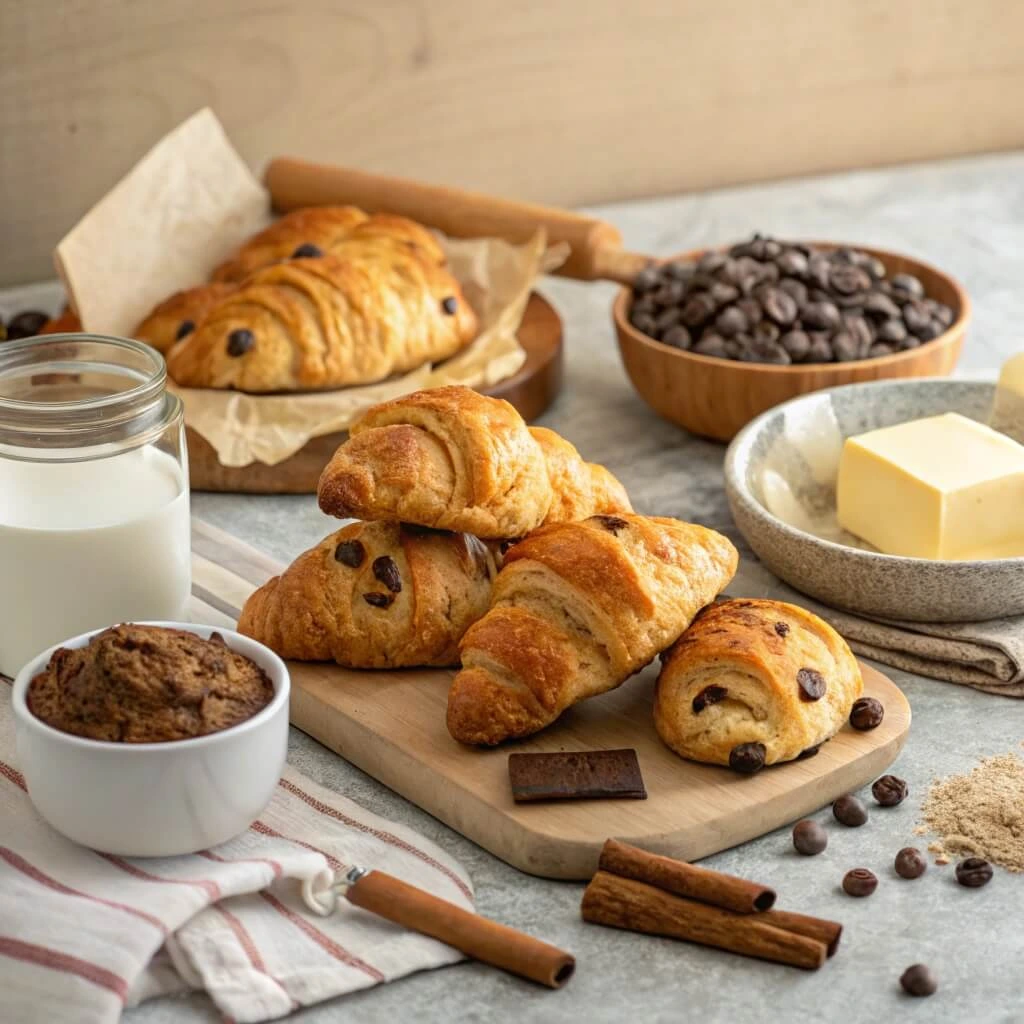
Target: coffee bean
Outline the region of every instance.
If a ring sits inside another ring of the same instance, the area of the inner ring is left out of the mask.
[[[21,312],[12,317],[6,326],[6,339],[12,341],[36,336],[50,318],[45,312],[31,310]]]
[[[715,282],[709,290],[709,294],[719,307],[721,307],[735,301],[739,298],[740,294],[739,290],[733,285],[723,282]]]
[[[175,336],[175,340],[180,340],[188,335],[195,329],[195,323],[190,318],[182,321],[177,330]]]
[[[696,265],[698,270],[707,274],[714,274],[723,269],[726,265],[730,256],[727,252],[712,251],[706,253],[698,260]]]
[[[890,285],[894,293],[901,293],[912,298],[921,298],[924,294],[924,288],[919,279],[909,274],[896,274],[890,280]]]
[[[366,554],[364,545],[358,540],[348,540],[338,543],[334,555],[336,561],[351,568],[358,568],[364,562]]]
[[[907,336],[907,330],[901,319],[891,319],[885,321],[877,328],[876,335],[878,341],[890,344],[900,344]]]
[[[867,272],[860,268],[851,264],[842,263],[833,266],[830,271],[828,281],[832,289],[839,294],[847,296],[867,291],[871,286],[871,280]]]
[[[688,350],[691,346],[691,336],[688,330],[681,325],[676,324],[663,334],[660,340],[665,344],[684,350]]]
[[[689,293],[692,294],[702,291],[709,292],[716,284],[720,283],[715,276],[696,271],[684,286]]]
[[[726,345],[726,340],[719,335],[715,334],[705,334],[692,347],[693,352],[701,355],[722,358],[730,358],[729,350]]]
[[[803,330],[792,330],[781,336],[779,340],[782,347],[789,355],[793,362],[801,362],[808,356],[811,344],[809,336]]]
[[[878,321],[882,321],[893,318],[899,318],[901,314],[900,307],[895,304],[890,297],[881,292],[873,292],[864,300],[864,310],[867,315]]]
[[[863,803],[857,798],[849,794],[838,797],[831,807],[836,820],[848,827],[859,827],[866,823],[868,819],[867,811]]]
[[[920,346],[922,343],[918,338],[913,335],[908,333],[903,340],[898,344],[897,349],[899,351],[905,351],[914,349]]]
[[[653,337],[656,331],[655,317],[647,313],[635,313],[631,315],[630,321],[635,328],[642,333]]]
[[[752,774],[764,767],[767,752],[764,744],[757,742],[739,744],[732,749],[729,756],[729,767],[738,772],[746,774]]]
[[[454,315],[457,310],[457,299],[453,296],[447,296],[441,300],[441,307],[444,313],[448,315]]]
[[[708,294],[701,293],[692,296],[686,301],[682,308],[681,318],[684,325],[692,329],[702,325],[715,314],[716,308],[714,301]]]
[[[393,603],[394,599],[393,594],[388,594],[376,592],[370,592],[362,594],[365,602],[374,607],[383,609],[388,607]]]
[[[826,681],[822,674],[816,670],[804,667],[797,672],[797,681],[799,689],[799,696],[802,701],[807,702],[817,701],[823,697],[826,691]]]
[[[750,336],[756,345],[771,345],[779,340],[780,333],[779,328],[769,321],[761,321],[753,326],[750,332]]]
[[[782,274],[791,277],[800,277],[807,273],[808,265],[807,257],[793,248],[780,253],[776,260],[776,264]]]
[[[788,326],[797,318],[798,308],[796,300],[785,291],[778,288],[765,289],[765,294],[759,296],[760,302],[766,316],[780,326]]]
[[[863,253],[858,253],[856,261],[858,265],[865,269],[874,282],[880,281],[885,277],[886,269],[881,260],[869,254]]]
[[[831,343],[835,360],[839,362],[847,362],[856,360],[860,358],[860,347],[857,341],[850,333],[840,330],[832,338]]]
[[[808,819],[797,822],[792,831],[793,846],[797,852],[805,856],[814,856],[824,851],[828,844],[828,837],[824,828],[818,822]]]
[[[740,335],[735,339],[742,344],[738,356],[741,361],[767,364],[784,365],[790,364],[791,360],[787,352],[779,344],[767,337],[760,337]],[[756,326],[755,330],[769,325],[763,323]]]
[[[681,312],[678,306],[672,306],[667,308],[655,317],[655,331],[659,336],[679,323]]]
[[[655,291],[651,293],[652,300],[660,306],[671,306],[680,303],[684,297],[685,293],[685,286],[681,281],[671,280],[664,283]]]
[[[914,964],[906,969],[900,977],[900,985],[907,994],[917,997],[928,997],[937,991],[938,983],[932,971],[926,966],[922,964]]]
[[[902,779],[887,773],[875,781],[872,786],[872,794],[879,805],[886,807],[891,807],[902,803],[909,791],[907,783]]]
[[[907,847],[900,850],[895,857],[894,868],[897,874],[904,879],[915,879],[921,876],[927,869],[927,861],[919,849],[912,847]]]
[[[921,336],[920,332],[926,328],[931,323],[931,314],[923,304],[916,300],[911,300],[904,305],[902,311],[903,320],[908,330],[919,337]]]
[[[775,263],[764,263],[759,270],[759,275],[761,283],[768,283],[772,284],[777,283],[781,275],[779,269]]]
[[[727,338],[746,331],[749,325],[746,317],[738,307],[734,306],[723,310],[715,319],[715,329],[723,336]]]
[[[874,873],[865,868],[856,868],[847,872],[842,881],[842,887],[847,894],[853,897],[862,898],[872,895],[877,888],[878,880]]]
[[[851,709],[849,720],[852,728],[863,731],[872,730],[882,723],[884,716],[884,707],[877,699],[870,697],[864,697],[855,701]]]
[[[694,276],[695,270],[694,265],[681,261],[673,261],[662,266],[661,272],[663,277],[680,281],[685,282],[689,280]]]
[[[833,354],[828,334],[824,332],[814,332],[809,334],[810,342],[809,350],[803,361],[805,363],[828,363],[833,361]]]
[[[923,327],[916,332],[916,336],[923,342],[932,340],[940,336],[946,330],[938,320],[933,318]]]
[[[957,863],[955,870],[956,880],[962,887],[979,888],[984,886],[990,882],[993,876],[993,869],[991,864],[982,858],[970,857]]]
[[[292,259],[311,258],[319,258],[324,255],[323,251],[313,243],[303,243],[294,250],[291,256]]]
[[[374,576],[380,582],[393,594],[401,593],[402,585],[400,572],[396,563],[390,556],[384,555],[375,559],[372,566]]]
[[[743,352],[750,343],[751,339],[746,334],[729,339],[723,339],[723,343],[727,358],[735,360],[739,360]]]
[[[692,700],[692,709],[695,714],[700,713],[706,706],[717,703],[727,698],[728,692],[726,688],[718,685],[710,685],[701,690]]]
[[[925,299],[925,304],[932,314],[933,318],[937,320],[944,328],[948,328],[953,322],[955,318],[953,310],[949,307],[933,299]]]
[[[804,326],[816,330],[831,330],[837,327],[840,321],[840,311],[833,303],[825,301],[809,302],[800,312],[800,320]]]
[[[822,290],[828,290],[830,281],[831,263],[829,259],[825,254],[817,253],[810,257],[808,264],[808,278]]]
[[[743,313],[746,318],[749,325],[752,326],[760,322],[763,317],[763,311],[761,306],[757,299],[751,296],[745,296],[736,303],[736,307]]]
[[[247,329],[241,328],[233,331],[229,334],[228,339],[227,351],[229,355],[236,358],[241,356],[253,348],[255,342],[255,338],[253,332]]]
[[[802,282],[792,278],[787,277],[780,280],[777,287],[782,291],[790,295],[797,303],[799,309],[807,303],[808,299],[808,289]]]
[[[646,292],[656,288],[660,285],[661,280],[658,268],[653,265],[648,265],[638,272],[633,281],[633,287],[636,292]]]
[[[868,358],[877,358],[892,355],[895,350],[891,345],[880,342],[877,342],[872,344],[867,353]]]

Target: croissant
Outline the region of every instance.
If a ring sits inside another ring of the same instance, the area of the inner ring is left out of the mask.
[[[297,558],[281,576],[273,578],[250,596],[239,618],[239,631],[261,642],[286,659],[334,661],[349,668],[381,668],[457,665],[458,644],[468,625],[485,614],[496,570],[494,555],[483,543],[468,535],[428,531],[392,523],[352,523]]]
[[[529,428],[511,404],[458,385],[418,392],[371,408],[350,430],[350,437],[338,450],[321,475],[318,492],[320,508],[332,516],[368,519],[398,519],[437,528],[465,531],[486,538],[520,537],[548,521],[583,518],[594,513],[631,511],[629,500],[620,483],[605,468],[585,463],[571,444],[545,428]]]
[[[657,685],[654,712],[656,730],[668,747],[685,758],[752,771],[765,764],[787,761],[812,752],[842,727],[863,687],[859,665],[843,638],[821,618],[797,606],[769,600],[735,599],[707,608],[666,654]]]
[[[421,257],[438,265],[444,265],[445,255],[433,234],[415,222],[395,215],[379,214],[371,216],[352,206],[326,206],[300,209],[285,215],[244,244],[229,260],[219,266],[212,275],[214,281],[240,282],[257,270],[275,263],[298,256],[318,256],[333,252],[336,246],[354,236],[365,238],[374,235],[387,235],[418,251]]]
[[[260,269],[208,312],[201,322],[168,355],[168,371],[181,386],[227,388],[256,393],[317,390],[371,382],[453,355],[473,339],[478,322],[454,278],[442,267],[420,258],[414,250],[390,237],[370,235],[335,248],[336,255],[289,260]]]
[[[447,724],[452,737],[467,744],[491,745],[538,732],[574,703],[617,687],[675,640],[703,607],[725,587],[736,571],[738,555],[729,540],[709,529],[671,519],[626,515],[592,517],[582,522],[548,525],[511,547],[496,580],[488,613],[468,630],[461,644],[462,668],[454,678],[448,697]]]
[[[177,292],[156,306],[151,312],[132,332],[132,337],[147,343],[162,353],[167,353],[174,344],[194,331],[198,323],[203,320],[207,313],[224,298],[235,290],[234,286],[226,283],[212,283]]]

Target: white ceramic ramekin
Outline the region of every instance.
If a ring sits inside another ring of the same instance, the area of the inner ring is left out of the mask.
[[[276,691],[271,703],[253,717],[226,730],[186,740],[139,744],[98,741],[67,734],[45,724],[30,713],[25,698],[30,681],[45,668],[55,647],[34,658],[19,673],[12,687],[18,759],[31,799],[42,817],[61,834],[91,849],[124,856],[169,856],[190,853],[219,844],[245,831],[270,802],[286,760],[290,678],[283,660],[263,645],[232,630],[175,622],[149,624],[189,631],[205,638],[218,631],[231,649],[251,659],[267,673]],[[97,630],[56,645],[68,648],[84,647]]]

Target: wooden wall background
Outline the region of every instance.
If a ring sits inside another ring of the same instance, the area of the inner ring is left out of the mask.
[[[214,107],[240,150],[257,168],[274,153],[305,156],[560,204],[577,204],[829,170],[1024,145],[1024,4],[1006,0],[294,0],[0,0],[0,285],[50,276],[50,247],[159,136],[204,104]]]

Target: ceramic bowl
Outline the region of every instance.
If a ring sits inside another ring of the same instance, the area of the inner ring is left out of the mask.
[[[876,256],[885,266],[889,275],[909,272],[920,279],[928,295],[952,308],[956,319],[942,335],[913,349],[891,355],[845,363],[787,365],[783,366],[748,363],[705,356],[667,346],[635,329],[628,320],[632,291],[627,286],[619,292],[612,307],[621,356],[628,375],[639,394],[659,415],[694,434],[728,442],[745,424],[771,407],[802,394],[854,382],[883,379],[941,376],[950,373],[957,363],[970,317],[970,301],[965,291],[952,277],[925,263],[897,253],[858,245],[851,246]],[[696,261],[709,249],[686,252],[671,259]],[[818,249],[836,249],[841,243],[807,242]]]
[[[42,817],[56,830],[76,842],[99,851],[124,856],[169,856],[190,853],[222,843],[246,830],[269,803],[283,770],[287,748],[290,678],[282,659],[261,644],[230,630],[174,622],[149,623],[189,631],[205,638],[218,631],[231,649],[251,659],[270,676],[275,693],[271,702],[254,716],[226,730],[186,740],[136,744],[97,741],[67,734],[45,724],[29,711],[25,697],[30,682],[46,666],[55,647],[39,655],[21,670],[13,685],[17,754],[31,800]],[[78,648],[86,645],[98,629],[56,646]]]
[[[848,436],[914,419],[954,411],[982,422],[988,421],[996,388],[988,383],[940,379],[867,383],[836,388],[795,399],[765,413],[746,427],[730,445],[725,459],[725,483],[732,514],[742,534],[765,565],[793,587],[832,606],[875,618],[929,622],[971,621],[1024,613],[1024,558],[977,561],[942,561],[884,555],[839,528],[835,518],[835,486],[842,443]]]

